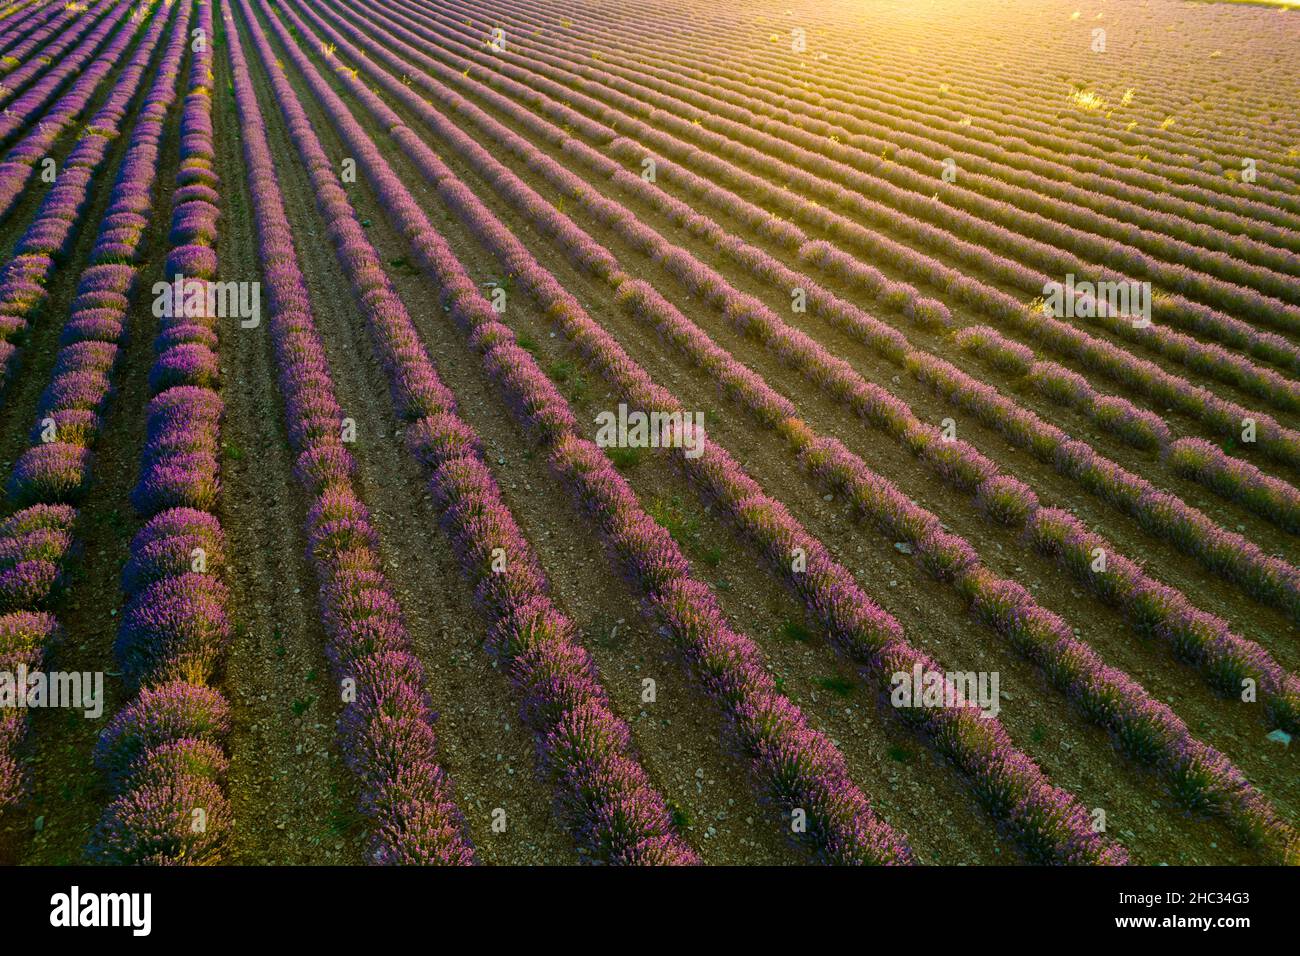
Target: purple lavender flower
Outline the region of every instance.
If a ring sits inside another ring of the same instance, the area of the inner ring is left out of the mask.
[[[164,578],[146,586],[131,600],[124,612],[114,649],[127,680],[133,684],[145,681],[160,683],[177,680],[200,684],[208,682],[216,669],[233,632],[225,610],[230,596],[225,586],[213,576],[188,572],[174,577]]]
[[[64,442],[54,442],[31,447],[23,453],[14,467],[8,486],[9,494],[20,505],[38,502],[64,503],[78,501],[85,487],[91,461],[90,451]]]
[[[174,682],[157,686],[144,686],[136,698],[115,716],[101,734],[94,751],[94,765],[109,774],[115,785],[120,787],[152,749],[190,737],[221,746],[230,731],[229,705],[218,692],[210,688],[182,682]]]

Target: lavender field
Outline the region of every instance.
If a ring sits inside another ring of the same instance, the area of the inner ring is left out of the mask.
[[[0,863],[144,865],[1280,865],[1300,859],[1300,235],[1300,6],[1157,0],[4,0],[0,24]]]

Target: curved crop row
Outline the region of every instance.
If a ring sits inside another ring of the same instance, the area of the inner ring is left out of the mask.
[[[1015,582],[999,578],[982,565],[975,551],[961,538],[945,531],[938,517],[915,504],[892,483],[873,472],[838,440],[819,437],[799,418],[780,416],[785,400],[722,349],[646,283],[628,281],[618,291],[623,309],[658,330],[663,338],[684,353],[696,367],[705,370],[757,420],[789,442],[805,464],[831,490],[844,494],[893,541],[909,542],[921,567],[937,580],[950,583],[968,602],[975,617],[1008,639],[1016,649],[1044,671],[1050,683],[1072,700],[1086,717],[1106,730],[1125,754],[1139,762],[1154,764],[1182,804],[1222,816],[1244,841],[1265,846],[1279,857],[1294,836],[1225,756],[1195,739],[1171,709],[1153,698],[1127,674],[1106,665],[1088,645],[1076,639],[1067,623],[1038,604],[1029,592]],[[982,507],[995,519],[1018,507],[1031,507],[1036,498],[1030,488],[1013,478],[999,476],[979,486]]]
[[[27,61],[38,59],[34,55],[40,50],[41,46],[70,23],[75,22],[79,13],[89,13],[87,20],[92,20],[112,6],[113,0],[96,0],[96,10],[91,14],[88,8],[83,10],[69,9],[67,4],[51,4],[49,14],[21,39],[19,43],[8,50],[4,58],[0,63],[0,75],[11,74]]]
[[[1178,550],[1195,558],[1207,569],[1234,583],[1257,600],[1281,609],[1293,619],[1300,620],[1300,571],[1284,560],[1268,555],[1239,533],[1223,530],[1202,512],[1097,453],[1084,442],[1070,439],[1068,434],[952,365],[933,356],[913,352],[906,361],[908,371],[947,401],[974,414],[977,419],[1082,486],[1098,498],[1133,518],[1147,531],[1172,543]]]
[[[951,340],[958,349],[982,359],[997,369],[1018,379],[1022,378],[1041,395],[1058,404],[1076,409],[1104,430],[1141,449],[1158,450],[1173,442],[1172,432],[1164,418],[1153,412],[1140,408],[1122,397],[1104,395],[1093,387],[1084,376],[1054,362],[1038,360],[1032,348],[1008,339],[988,326],[967,326],[956,332]]]
[[[79,76],[72,86],[42,118],[40,124],[12,148],[0,164],[0,221],[14,208],[35,171],[36,164],[45,157],[60,135],[86,108],[100,84],[126,49],[134,31],[124,29]],[[166,18],[154,17],[145,40],[141,44],[110,94],[110,99],[129,100],[137,89],[154,46],[150,39],[155,38]],[[27,126],[33,117],[21,117],[16,112],[11,116],[0,116],[0,142],[4,141],[12,130]]]
[[[1297,176],[1295,158],[1284,152],[1293,143],[1264,123],[1256,127],[1249,138],[1242,137],[1239,119],[1235,116],[1220,124],[1201,122],[1189,127],[1180,122],[1167,129],[1162,119],[1181,112],[1198,89],[1170,84],[1169,71],[1154,69],[1141,59],[1126,65],[1141,81],[1141,97],[1123,112],[1144,121],[1144,129],[1139,133],[1104,114],[1092,115],[1053,114],[1053,103],[1041,103],[1041,99],[1057,100],[1065,90],[1054,84],[1040,88],[1038,104],[1024,95],[1014,98],[998,85],[1004,73],[980,64],[972,64],[976,77],[957,99],[973,107],[972,100],[980,97],[997,106],[1020,105],[1029,118],[1041,118],[1031,127],[1064,142],[1071,151],[1087,146],[1089,155],[1122,153],[1140,148],[1158,164],[1172,183],[1194,182],[1235,197],[1258,192],[1262,203],[1274,203],[1294,211],[1298,205],[1289,191]],[[1225,178],[1219,159],[1239,156],[1243,141],[1258,141],[1272,153],[1276,169],[1251,187]],[[1071,58],[1045,58],[1042,51],[1020,48],[1010,53],[1014,63],[1045,79],[1059,65],[1064,66]],[[959,60],[960,52],[926,42],[929,62],[952,68]],[[896,64],[882,71],[893,81],[914,90],[916,78]],[[916,97],[930,105],[953,97],[953,90],[939,90],[936,83]],[[858,67],[868,58],[880,59],[873,45],[850,52],[850,63]],[[897,56],[899,44],[887,38],[881,45]],[[1218,136],[1224,128],[1237,131],[1236,141]],[[1082,42],[1075,52],[1083,52]],[[1239,204],[1250,201],[1237,198]]]
[[[1300,533],[1300,494],[1294,486],[1264,473],[1254,466],[1229,456],[1213,443],[1194,438],[1184,438],[1172,443],[1168,450],[1168,461],[1174,471],[1193,480],[1265,517],[1290,533]]]
[[[88,853],[108,864],[207,864],[221,861],[232,824],[232,810],[223,790],[227,761],[219,741],[160,733],[141,745],[128,766],[117,766],[118,747],[143,727],[161,725],[147,690],[183,683],[186,693],[203,697],[215,711],[229,706],[214,684],[233,633],[228,613],[230,593],[218,574],[224,563],[224,536],[215,508],[219,483],[217,459],[223,403],[215,385],[215,317],[198,308],[164,310],[149,382],[152,396],[147,415],[147,440],[132,504],[147,524],[133,537],[122,583],[127,600],[114,649],[127,686],[142,691],[104,731],[96,755],[101,768],[110,772],[114,795],[92,837]],[[211,109],[213,0],[197,0],[195,43],[180,123],[180,163],[171,221],[171,245],[163,277],[186,284],[185,294],[206,296],[205,280],[215,279],[215,255],[211,247],[219,215]],[[129,242],[123,242],[119,256],[130,259]]]
[[[1174,498],[1159,497],[1151,484],[1096,456],[1084,445],[1074,443],[1067,458],[1060,450],[1069,443],[1067,435],[1018,410],[1008,437],[1029,447],[1068,476],[1080,480],[1107,501],[1139,519],[1151,531],[1167,539],[1263,601],[1277,605],[1295,616],[1300,615],[1300,573],[1283,561],[1267,555],[1240,535],[1219,529],[1203,515]],[[630,217],[616,204],[601,202],[593,191],[519,138],[504,136],[501,127],[482,122],[483,114],[467,108],[460,110],[527,162],[647,254],[662,262],[692,290],[725,310],[728,306],[724,279],[678,249],[671,256],[656,235]],[[658,209],[733,255],[744,266],[766,280],[785,279],[784,289],[801,288],[808,294],[808,282],[696,214],[688,205],[665,198],[645,181],[622,170],[602,155],[572,143],[561,143],[566,153],[640,196],[648,196]],[[1007,420],[1005,401],[991,414],[987,388],[967,396],[970,406],[980,409],[984,419],[999,424]],[[898,334],[872,323],[869,333],[875,343],[884,341],[892,354]],[[527,114],[499,96],[494,101],[511,116],[527,123]],[[924,302],[913,304],[913,315],[923,322],[928,308]],[[1090,470],[1106,469],[1105,482],[1091,482]],[[434,89],[434,96],[456,110],[456,100]],[[822,290],[814,289],[809,296],[815,309],[821,307]],[[842,314],[852,307],[835,301],[827,310]],[[555,130],[552,139],[565,135]]]

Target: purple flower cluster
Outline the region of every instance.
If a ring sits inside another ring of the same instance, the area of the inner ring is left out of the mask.
[[[337,402],[322,345],[313,322],[305,279],[300,270],[262,116],[238,32],[228,6],[223,12],[237,108],[244,132],[244,150],[270,302],[270,322],[290,438],[299,455],[297,472],[314,503],[308,525],[312,560],[319,578],[322,609],[330,640],[327,651],[338,679],[356,682],[356,698],[348,704],[340,730],[345,757],[362,782],[362,808],[371,823],[372,861],[387,864],[471,864],[474,859],[461,814],[453,802],[450,781],[438,765],[432,708],[424,689],[425,677],[382,571],[366,509],[353,492],[351,459],[341,441],[342,412]]]
[[[915,354],[908,365],[921,380],[949,398],[965,404],[1013,440],[1050,459],[1056,467],[1108,501],[1136,517],[1153,532],[1166,536],[1217,572],[1240,582],[1246,590],[1294,611],[1296,571],[1284,562],[1266,556],[1241,536],[1219,530],[1198,511],[1105,460],[1029,413],[1014,408],[994,390],[943,362]],[[1073,547],[1074,559],[1061,563],[1102,599],[1132,611],[1126,599],[1136,593],[1161,595],[1160,601],[1147,601],[1141,615],[1130,615],[1130,622],[1140,630],[1168,638],[1183,657],[1185,643],[1197,648],[1194,658],[1212,669],[1218,656],[1261,663],[1265,670],[1244,674],[1262,681],[1266,673],[1282,673],[1263,648],[1232,633],[1226,622],[1196,609],[1181,592],[1154,581],[1101,537],[1085,531],[1079,520],[1069,516],[1077,540],[1088,539],[1088,548]],[[1281,696],[1273,699],[1265,713],[1286,727],[1294,726],[1298,716],[1291,691],[1280,690],[1296,680],[1287,674],[1285,681],[1264,681]],[[1024,530],[1039,547],[1056,552],[1058,536],[1040,534],[1037,527],[1041,517],[1036,510],[1025,514]],[[1130,570],[1136,590],[1111,587],[1116,559]],[[1093,548],[1100,548],[1108,555],[1109,569],[1101,574],[1092,571]]]
[[[328,222],[342,265],[352,282],[392,386],[397,410],[411,424],[407,435],[413,452],[430,470],[446,526],[491,626],[490,650],[504,663],[521,698],[521,714],[536,736],[540,764],[556,786],[558,814],[595,858],[610,863],[687,864],[699,861],[693,850],[674,832],[666,804],[632,754],[630,730],[614,713],[588,654],[577,644],[575,626],[550,602],[540,565],[515,523],[478,452],[477,437],[455,414],[454,398],[439,381],[409,319],[328,164],[311,125],[283,75],[271,72],[292,136],[316,182],[320,207]],[[354,122],[345,129],[365,166],[378,154]],[[260,54],[270,67],[270,47],[246,4],[244,10]],[[328,89],[317,73],[307,70],[307,80],[314,90]],[[506,566],[493,569],[492,549],[502,548]],[[475,292],[472,282],[462,276],[461,295]],[[298,49],[290,45],[289,54],[301,65]],[[346,109],[336,102],[336,115],[347,116]],[[272,14],[272,27],[284,30]]]
[[[1255,321],[1295,330],[1300,311],[1269,295],[1296,302],[1296,278],[1246,266],[1226,255],[1178,246],[1177,252],[1195,259],[1186,265],[1167,264],[1154,257],[1143,255],[1122,243],[1107,240],[1075,228],[1075,215],[1066,226],[1032,213],[1026,215],[998,198],[972,196],[968,189],[1005,194],[1014,188],[964,168],[958,187],[945,189],[945,205],[929,202],[934,162],[889,142],[887,161],[881,153],[885,142],[852,136],[842,129],[806,119],[798,129],[782,124],[781,135],[855,168],[912,188],[911,194],[895,190],[877,191],[877,198],[888,197],[897,209],[900,195],[907,198],[901,207],[947,227],[955,235],[974,235],[1047,269],[1050,274],[1078,273],[1106,280],[1123,280],[1126,276],[1084,263],[1062,251],[1068,247],[1121,270],[1154,279],[1164,288],[1184,291]],[[1203,347],[1191,339],[1156,330],[1141,334],[1113,316],[1106,327],[1136,341],[1149,341],[1176,360],[1242,384],[1263,397],[1293,408],[1294,385],[1265,369],[1259,369],[1216,347]],[[1161,296],[1154,303],[1155,319],[1187,328],[1291,369],[1296,368],[1297,350],[1282,336],[1258,332],[1253,326],[1204,305],[1175,296]],[[983,260],[1006,277],[1023,276],[1022,287],[1031,293],[1042,287],[1038,278],[987,255]],[[762,122],[742,104],[755,104],[752,93],[728,114],[731,120],[753,128]],[[1204,275],[1198,269],[1232,272],[1233,280],[1265,288],[1270,295]],[[846,145],[833,144],[825,137],[842,133],[853,141]],[[1041,196],[1014,189],[1017,198],[1042,203]],[[1169,253],[1172,242],[1166,238],[1161,248]],[[1285,259],[1274,256],[1274,264],[1285,265]],[[1015,232],[999,227],[997,222],[1014,227]],[[924,164],[924,171],[904,167]],[[977,227],[971,213],[982,218]]]
[[[220,182],[215,172],[210,84],[213,53],[207,46],[192,58],[189,88],[181,108],[181,168],[177,178],[165,279],[170,283],[181,283],[179,294],[187,308],[164,310],[155,346],[158,353],[149,375],[149,386],[155,396],[149,408],[147,440],[141,475],[132,497],[135,507],[146,518],[166,508],[180,507],[211,511],[219,494],[218,451],[222,402],[215,390],[219,376],[215,328],[217,317],[190,306],[193,301],[207,302],[207,282],[216,278],[214,243],[219,210],[208,197],[215,197]],[[212,28],[211,3],[200,0],[199,25],[210,37]]]
[[[709,96],[692,97],[692,101],[747,128],[770,130],[783,141],[798,144],[873,177],[906,188],[906,194],[880,187],[876,194],[893,204],[901,194],[909,201],[900,208],[941,223],[955,234],[998,238],[1003,248],[1056,274],[1070,272],[1111,280],[1124,278],[1070,256],[1067,249],[1095,262],[1159,282],[1162,287],[1185,292],[1254,321],[1269,322],[1292,331],[1300,326],[1300,312],[1245,285],[1257,286],[1294,303],[1297,293],[1296,278],[1246,265],[1223,253],[1216,254],[1165,237],[1157,246],[1181,264],[1170,264],[1137,252],[1129,242],[1133,232],[1116,223],[1049,200],[1042,195],[983,175],[966,165],[969,156],[944,152],[927,156],[904,145],[923,141],[891,131],[890,141],[861,134],[863,125],[849,120],[854,129],[804,116],[796,126],[752,93],[727,93],[712,85]],[[1284,337],[1256,331],[1251,325],[1193,301],[1177,298],[1156,302],[1157,318],[1187,327],[1224,343],[1294,368],[1300,353]],[[953,155],[964,172],[954,188],[945,189],[945,202],[965,212],[937,212],[930,199],[936,162]],[[987,228],[985,234],[972,233],[968,213],[988,224],[999,223],[1015,231]],[[1099,236],[1084,225],[1124,234],[1125,242]],[[656,89],[674,90],[674,85],[651,83],[641,75],[642,82]],[[1232,282],[1205,275],[1205,271],[1231,274]],[[778,120],[764,122],[756,108]],[[1049,205],[1052,218],[1038,211]]]
[[[1223,817],[1243,839],[1281,853],[1293,835],[1268,804],[1223,755],[1194,738],[1175,714],[1124,673],[1106,665],[1089,646],[1076,638],[1067,623],[1038,604],[1028,590],[1010,580],[1000,579],[982,565],[962,540],[943,532],[937,517],[918,506],[888,481],[871,472],[856,456],[835,439],[821,439],[807,445],[802,454],[804,463],[831,487],[848,496],[862,513],[881,526],[889,537],[907,540],[916,550],[917,560],[931,573],[956,566],[952,584],[970,604],[976,617],[1002,635],[1045,673],[1052,685],[1069,697],[1090,720],[1107,730],[1129,757],[1155,766],[1175,793],[1189,806]],[[1036,499],[1014,479],[1004,476],[992,479],[979,491],[986,508],[1021,508],[1059,521],[1070,516],[1038,508]],[[1285,692],[1293,711],[1299,684],[1274,672],[1274,677],[1290,684]],[[1074,552],[1079,560],[1093,560],[1086,538]],[[1121,557],[1117,574],[1131,573],[1134,566]],[[1021,523],[1018,511],[1009,523]]]
[[[52,614],[30,611],[16,611],[0,615],[0,671],[14,673],[22,665],[30,671],[38,669],[42,666],[46,650],[59,639],[60,628]],[[24,771],[19,759],[19,749],[26,736],[28,727],[28,711],[22,708],[0,707],[0,814],[17,804],[23,797],[26,783]]]
[[[97,862],[118,865],[199,865],[219,862],[233,821],[229,804],[222,789],[228,764],[222,750],[230,731],[229,705],[218,692],[200,684],[177,681],[143,687],[138,696],[112,719],[99,738],[94,753],[95,765],[107,774],[115,795],[91,837],[89,855]]]
[[[61,629],[53,615],[41,611],[62,582],[64,564],[74,546],[71,530],[77,514],[70,506],[59,504],[36,504],[12,514],[0,524],[0,671],[12,673],[23,662],[30,669],[39,665],[48,646],[58,638]],[[28,729],[25,709],[0,708],[0,814],[23,796],[24,776],[17,756]]]
[[[1165,419],[1118,396],[1103,396],[1063,367],[1046,362],[1035,362],[1032,351],[986,327],[968,327],[953,337],[959,347],[980,356],[1004,371],[1031,375],[1032,383],[1050,397],[1058,398],[1056,382],[1071,382],[1068,400],[1100,426],[1139,448],[1161,449],[1174,472],[1202,484],[1223,497],[1238,502],[1290,532],[1300,532],[1300,496],[1291,484],[1267,475],[1249,463],[1225,454],[1219,447],[1202,439],[1188,438],[1175,441]]]

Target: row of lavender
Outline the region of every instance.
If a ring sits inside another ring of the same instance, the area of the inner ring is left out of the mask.
[[[1249,840],[1284,848],[1287,834],[1272,811],[1223,756],[1191,737],[1183,723],[1127,676],[1104,665],[1090,649],[1073,638],[1067,624],[1037,605],[1027,591],[1011,582],[999,580],[982,567],[965,542],[941,531],[939,519],[912,504],[899,490],[875,474],[838,442],[818,438],[806,425],[791,416],[789,403],[719,348],[645,283],[628,282],[610,260],[603,261],[588,248],[576,243],[570,249],[576,261],[609,278],[627,310],[655,325],[668,341],[685,350],[699,367],[716,376],[727,395],[737,396],[756,419],[789,439],[809,465],[837,490],[846,491],[866,513],[885,527],[893,540],[901,537],[915,546],[920,563],[938,579],[951,581],[971,602],[977,615],[1006,635],[1046,670],[1056,683],[1140,761],[1155,763],[1165,774],[1172,787],[1189,805],[1211,809],[1227,818]],[[1033,502],[1033,493],[1014,479],[990,477],[979,487],[990,511],[1012,502]],[[545,233],[564,242],[566,230],[536,214],[532,219]],[[909,416],[897,403],[882,415]],[[541,162],[535,155],[530,163],[535,169]],[[934,434],[926,442],[935,448]]]
[[[1245,420],[1258,423],[1261,448],[1294,462],[1300,442],[1273,420],[1217,398],[1204,389],[1196,389],[1110,343],[1093,339],[1069,324],[1047,318],[1001,292],[896,243],[828,209],[813,206],[789,192],[755,176],[740,172],[723,160],[681,143],[642,137],[716,180],[736,183],[737,187],[779,203],[777,210],[812,226],[829,229],[837,239],[937,285],[956,291],[958,298],[970,304],[979,304],[997,318],[1014,323],[1024,331],[1130,385],[1199,416],[1224,435],[1239,433]],[[905,305],[915,299],[915,293],[885,279],[879,272],[824,243],[805,242],[795,251],[804,262],[823,265],[832,273],[885,304]],[[581,106],[589,114],[610,119],[611,110],[589,107],[582,95],[567,87],[559,87],[558,98]],[[496,55],[486,61],[488,80],[498,71],[511,70]],[[636,111],[646,109],[630,98],[616,93],[609,98]],[[803,174],[789,166],[782,171],[780,181]],[[689,137],[692,127],[683,120],[675,122],[678,130]],[[940,307],[939,321],[947,320],[947,310]],[[1127,321],[1117,320],[1121,329],[1132,330]],[[436,39],[426,32],[421,34],[424,40]],[[658,112],[656,121],[669,122]]]
[[[741,206],[749,224],[768,233],[778,234],[793,249],[807,240],[798,230],[790,228],[789,224],[777,224],[760,209],[744,204],[732,197],[732,203],[724,204],[724,211],[736,216],[737,206]],[[676,181],[680,178],[686,188],[702,193],[710,188],[712,184],[689,173],[682,173],[680,177],[678,169],[665,165],[656,171],[664,181]],[[1132,406],[1121,399],[1114,399],[1113,403],[1102,405],[1101,410],[1110,414],[1110,419],[1122,427],[1132,421]],[[611,151],[629,161],[636,161],[644,155],[632,140],[620,139],[611,144]],[[914,316],[926,315],[932,311],[928,304],[914,303],[910,310]],[[890,298],[898,292],[889,284],[883,286],[885,298]],[[565,117],[565,124],[573,126],[572,117]],[[1123,408],[1111,406],[1122,402]]]
[[[944,478],[970,493],[999,476],[995,465],[965,443],[939,441],[936,428],[921,425],[907,408],[877,387],[868,384],[846,363],[832,357],[814,341],[794,331],[752,297],[737,296],[721,277],[682,251],[672,249],[619,205],[602,199],[587,185],[481,114],[423,76],[422,86],[525,159],[529,167],[553,179],[565,195],[578,199],[588,211],[629,238],[633,244],[666,265],[692,290],[720,309],[726,317],[806,373],[811,380],[920,455]],[[1294,726],[1297,702],[1295,679],[1281,670],[1259,646],[1233,635],[1225,623],[1195,610],[1177,591],[1155,583],[1101,539],[1089,535],[1077,519],[1070,518],[1072,536],[1038,536],[1041,545],[1075,559],[1086,542],[1088,559],[1066,562],[1090,587],[1099,584],[1091,570],[1093,546],[1120,560],[1098,590],[1102,597],[1142,613],[1135,618],[1137,625],[1167,637],[1181,653],[1200,663],[1219,687],[1227,686],[1243,675],[1256,679],[1265,689],[1267,719]],[[898,358],[969,399],[974,407],[1000,410],[1011,423],[1023,424],[1025,412],[1009,413],[994,391],[967,377],[954,367],[918,353],[905,353]],[[848,325],[870,342],[891,349],[899,334],[840,302],[831,308],[841,325]],[[566,152],[579,160],[591,156],[592,167],[635,190],[649,190],[643,180],[621,170],[570,140]],[[782,276],[784,267],[760,254],[738,257],[759,276]],[[672,213],[678,221],[700,222],[702,217],[680,202]],[[814,309],[821,307],[821,291],[794,277],[795,284],[807,290]],[[713,227],[717,244],[732,249],[744,245]],[[1188,517],[1174,505],[1164,512],[1170,522]],[[1028,498],[1018,517],[1028,524],[1034,520]],[[528,118],[507,100],[497,99],[511,115]],[[419,83],[423,75],[406,65],[402,73]],[[1064,434],[1054,430],[1054,447],[1065,444]],[[1042,431],[1051,427],[1030,419]]]
[[[550,65],[566,85],[610,99],[630,114],[667,128],[717,157],[727,157],[765,173],[816,200],[837,206],[885,232],[902,235],[921,248],[974,267],[988,280],[1008,283],[1035,297],[1052,281],[1064,281],[1066,274],[1089,275],[1095,271],[1054,248],[953,206],[932,201],[933,181],[926,182],[924,193],[909,192],[834,157],[849,148],[833,142],[820,153],[794,141],[806,135],[795,129],[782,130],[782,138],[763,131],[757,121],[744,122],[718,115],[728,106],[712,97],[692,96],[671,84],[625,78],[618,70],[585,66],[578,55],[564,57],[548,52],[553,48],[522,38],[508,50],[493,56],[509,62]],[[1112,333],[1153,349],[1190,368],[1239,387],[1283,409],[1300,408],[1300,384],[1216,345],[1207,345],[1158,323],[1139,328],[1128,315],[1093,314],[1089,319]],[[1178,316],[1203,325],[1228,328],[1234,320],[1175,297],[1154,299],[1152,316],[1164,322]],[[1250,327],[1240,327],[1235,334],[1258,338]],[[468,32],[464,26],[443,26],[444,31]],[[1048,271],[1039,272],[1021,262],[1031,262]],[[528,50],[527,57],[511,52],[515,47]],[[1016,255],[1015,259],[997,254],[999,248]],[[1265,312],[1292,308],[1279,303]],[[874,155],[862,163],[878,162]],[[1272,344],[1284,348],[1284,339]]]
[[[218,449],[223,402],[217,391],[216,317],[207,307],[207,282],[216,278],[215,240],[219,215],[211,104],[213,0],[197,0],[192,37],[188,82],[180,119],[180,164],[176,179],[164,279],[177,293],[162,312],[149,379],[146,442],[132,504],[145,524],[132,540],[122,579],[126,602],[114,649],[126,687],[136,695],[101,732],[94,763],[107,774],[113,797],[93,835],[88,855],[110,864],[206,864],[220,861],[232,826],[232,812],[223,790],[227,761],[222,745],[230,705],[214,687],[233,630],[228,615],[229,591],[218,575],[225,562],[223,531],[215,511],[219,486]]]
[[[964,173],[944,190],[945,203],[974,217],[935,218],[932,198],[942,157],[931,160],[898,147],[906,142],[898,135],[888,141],[864,134],[862,126],[845,117],[853,128],[803,116],[786,116],[766,103],[767,96],[750,87],[738,92],[682,76],[679,72],[637,62],[632,69],[618,66],[616,55],[602,55],[602,73],[635,82],[627,88],[658,106],[643,90],[660,92],[740,125],[723,128],[759,130],[788,145],[809,151],[790,154],[800,165],[832,179],[846,167],[868,175],[877,188],[873,194],[892,208],[944,224],[957,234],[1000,248],[1057,276],[1075,272],[1079,279],[1125,281],[1131,276],[1157,281],[1163,289],[1190,294],[1213,306],[1293,331],[1300,327],[1300,310],[1289,307],[1300,295],[1300,280],[1264,269],[1255,269],[1225,255],[1217,260],[1221,267],[1226,263],[1231,282],[1204,273],[1216,260],[1203,249],[1188,248],[1175,266],[1143,254],[1127,243],[1095,234],[1072,224],[1078,217],[1072,208],[1064,207],[1071,223],[1062,222],[1059,208],[1055,220],[967,187],[978,178],[956,160]],[[1155,300],[1154,319],[1190,327],[1293,369],[1300,367],[1300,354],[1284,337],[1260,334],[1249,325],[1195,302],[1172,296]],[[549,40],[544,49],[574,54],[580,49],[574,42]],[[687,121],[700,118],[675,106],[672,111]],[[986,234],[973,231],[975,220],[990,230]],[[993,223],[1007,228],[1009,233],[991,229]],[[815,154],[825,164],[819,166],[809,158]],[[744,141],[759,145],[759,138]]]
[[[19,612],[0,615],[0,670],[16,674],[22,667],[37,671],[42,665],[45,647],[55,640],[58,624],[51,614]],[[24,717],[18,710],[7,708],[0,716],[0,811],[8,807],[21,796],[22,773],[16,758],[17,748],[26,732]],[[38,2],[23,7],[15,6],[4,10],[4,26],[0,33],[0,54],[8,49],[29,30],[35,28],[31,24],[43,14],[51,15],[57,6],[51,2],[43,5]],[[0,547],[0,566],[8,570],[15,558],[17,528],[13,522],[6,522],[0,529],[0,537],[4,542]],[[56,554],[66,550],[68,542],[60,540],[51,550]],[[41,537],[58,537],[58,531],[33,527],[29,530],[52,532]]]
[[[898,623],[867,599],[844,569],[775,501],[767,497],[721,449],[711,444],[697,466],[734,518],[786,575],[790,584],[851,657],[869,669],[876,685],[888,684],[888,675],[917,663],[930,672],[938,666],[904,643]],[[1118,862],[1123,851],[1091,834],[1083,810],[1068,795],[1051,787],[1030,760],[1013,748],[997,721],[982,720],[969,708],[956,707],[933,714],[906,713],[905,718],[971,777],[974,789],[1033,857],[1061,862]],[[344,81],[377,115],[448,202],[588,356],[637,407],[681,414],[679,402],[652,382],[486,209],[363,83],[346,77]],[[484,348],[488,362],[539,439],[554,448],[553,461],[604,526],[625,531],[632,523],[626,515],[644,516],[625,482],[615,473],[602,452],[572,433],[572,413],[527,352],[495,335]],[[615,537],[614,548],[645,579],[650,568],[660,577],[676,577],[665,566],[667,552],[681,562],[677,574],[688,576],[687,564],[673,541],[660,531],[657,548],[635,538]],[[446,121],[437,130],[495,182],[510,183],[512,174]],[[358,57],[357,62],[378,78],[385,90],[400,97],[405,84]],[[791,547],[808,554],[807,574],[789,573]],[[511,199],[535,207],[542,201],[515,180]],[[614,262],[588,239],[584,253],[615,269]],[[340,35],[327,31],[330,38],[353,57],[358,55]],[[307,27],[287,8],[284,13],[302,33]],[[422,117],[434,124],[441,117],[427,109]],[[408,234],[415,224],[407,221],[401,230]],[[403,97],[415,109],[420,99]],[[610,510],[618,520],[606,524]]]
[[[1300,491],[1288,483],[1268,475],[1251,464],[1226,454],[1219,446],[1194,436],[1175,440],[1167,423],[1159,414],[1137,407],[1125,398],[1101,394],[1084,377],[1054,362],[1037,361],[1033,351],[986,326],[967,326],[952,338],[958,347],[980,357],[999,370],[1024,379],[1026,383],[1052,401],[1080,412],[1102,428],[1137,448],[1160,450],[1175,472],[1200,483],[1229,500],[1236,501],[1291,533],[1300,533]]]
[[[90,476],[91,453],[110,394],[135,276],[134,260],[146,225],[164,120],[175,97],[176,70],[184,51],[188,7],[184,6],[144,99],[88,264],[80,279],[70,317],[65,324],[50,383],[41,396],[31,445],[16,462],[7,487],[12,501],[23,508],[0,525],[0,597],[8,648],[39,665],[59,631],[55,616],[39,611],[55,596],[73,552],[75,506],[84,495]],[[80,217],[92,171],[102,164],[110,138],[92,132],[79,142],[66,169],[19,246],[20,253],[0,280],[5,301],[13,301],[12,288],[41,289],[26,276],[45,276],[53,266],[53,257],[66,249],[72,227]],[[169,18],[157,17],[97,119],[96,129],[121,122]],[[5,713],[5,750],[0,759],[0,809],[15,801],[22,792],[22,777],[15,750],[26,734],[25,710],[12,710]]]

